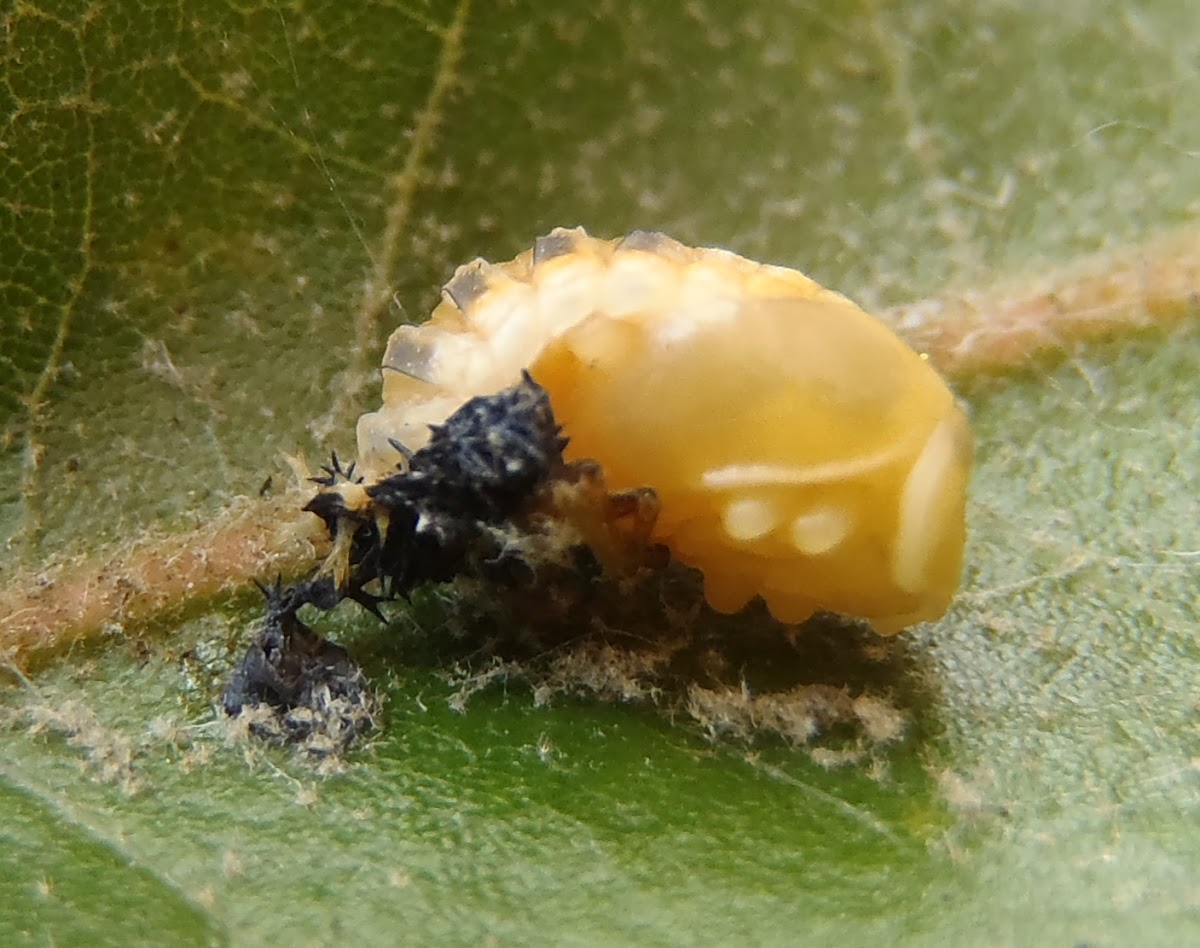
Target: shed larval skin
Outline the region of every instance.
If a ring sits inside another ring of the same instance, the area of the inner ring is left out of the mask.
[[[383,407],[358,421],[359,469],[371,480],[394,470],[399,457],[393,439],[414,450],[466,399],[506,389],[526,370],[545,388],[568,441],[567,460],[598,460],[611,491],[652,487],[662,504],[652,538],[703,573],[706,598],[717,611],[736,612],[758,594],[780,621],[799,622],[821,610],[863,618],[885,635],[944,614],[959,583],[965,537],[965,500],[972,456],[967,416],[941,377],[886,326],[845,298],[791,269],[756,263],[724,250],[690,248],[660,234],[637,232],[618,240],[596,240],[580,229],[557,229],[510,262],[494,265],[479,259],[458,269],[428,323],[396,329],[385,352]]]

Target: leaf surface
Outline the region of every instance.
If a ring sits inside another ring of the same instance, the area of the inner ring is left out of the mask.
[[[798,267],[876,309],[920,299],[1028,288],[1100,251],[1137,255],[1171,233],[1196,246],[1198,35],[1187,2],[1063,3],[761,4],[422,3],[150,6],[16,3],[6,7],[0,141],[0,585],[45,563],[97,557],[146,536],[185,536],[282,473],[279,452],[352,453],[353,419],[377,404],[377,357],[392,326],[427,314],[452,267],[477,255],[506,260],[553,226],[581,223],[598,236],[645,228]],[[895,687],[913,728],[880,768],[823,769],[792,747],[716,742],[647,708],[560,699],[536,708],[526,690],[487,690],[456,714],[437,651],[399,628],[395,646],[348,609],[327,627],[365,650],[389,697],[387,730],[332,777],[278,752],[225,743],[210,703],[259,606],[250,596],[205,600],[74,649],[2,692],[0,928],[6,943],[371,941],[572,943],[791,942],[1009,944],[1183,944],[1200,934],[1200,647],[1197,636],[1200,335],[1192,319],[1172,332],[1143,330],[960,384],[975,414],[977,458],[965,592],[946,620],[910,634]],[[1148,321],[1129,297],[1129,325]]]

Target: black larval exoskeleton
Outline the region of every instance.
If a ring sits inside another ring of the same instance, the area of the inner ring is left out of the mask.
[[[451,415],[443,425],[433,427],[430,443],[410,457],[407,472],[395,474],[368,488],[367,493],[383,507],[402,506],[411,500],[429,504],[439,512],[494,521],[509,517],[561,463],[566,440],[561,437],[546,391],[524,372],[521,383],[494,395],[472,398]]]
[[[315,580],[307,592],[312,603],[327,610],[347,597],[374,611],[377,601],[406,595],[421,584],[447,581],[470,570],[471,561],[489,552],[478,545],[487,532],[483,527],[504,522],[530,501],[539,487],[563,467],[562,451],[567,441],[561,436],[546,393],[526,372],[519,384],[493,395],[471,398],[441,425],[431,427],[430,443],[413,454],[396,443],[402,462],[398,470],[370,485],[354,479],[353,465],[345,472],[336,461],[317,482],[324,487],[304,509],[322,517],[330,534],[347,548],[335,551],[324,571],[346,577],[340,582]],[[363,587],[378,580],[379,593],[367,593]],[[335,560],[346,556],[345,567]]]
[[[545,390],[525,372],[520,383],[496,394],[470,399],[433,431],[427,445],[414,453],[395,443],[400,460],[396,471],[370,484],[355,476],[354,464],[345,469],[335,456],[322,477],[313,479],[322,488],[304,509],[321,517],[334,541],[334,550],[313,577],[292,586],[264,589],[268,608],[261,630],[230,679],[222,701],[226,714],[237,715],[246,707],[265,705],[287,714],[325,701],[342,688],[354,693],[341,696],[356,700],[362,677],[343,648],[323,640],[297,617],[300,609],[309,604],[325,611],[350,598],[381,618],[379,602],[409,595],[418,586],[466,575],[492,578],[504,575],[504,558],[495,528],[527,506],[546,482],[564,470],[562,438]],[[352,740],[353,727],[341,729]]]
[[[260,631],[231,676],[221,700],[227,714],[236,715],[246,708],[261,708],[263,713],[250,716],[249,731],[266,740],[302,744],[312,755],[336,754],[374,724],[378,705],[359,666],[342,647],[320,636],[297,617],[298,608],[311,598],[304,585],[287,588],[277,585],[261,588],[267,602],[267,613]]]

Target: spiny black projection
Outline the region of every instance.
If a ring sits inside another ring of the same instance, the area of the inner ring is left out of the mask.
[[[307,604],[326,611],[349,598],[382,619],[378,603],[408,595],[421,584],[449,581],[460,575],[502,575],[505,559],[488,527],[504,522],[521,509],[548,479],[563,468],[564,440],[544,389],[525,372],[520,383],[493,395],[472,398],[432,431],[428,444],[414,453],[394,442],[401,459],[396,471],[369,485],[355,475],[355,465],[344,468],[336,456],[315,481],[321,488],[304,509],[321,517],[335,543],[334,553],[315,575],[294,585],[263,588],[267,609],[261,630],[230,678],[221,701],[227,714],[236,715],[249,706],[264,704],[285,714],[340,698],[352,705],[362,702],[364,678],[343,648],[323,639],[297,617]],[[284,739],[304,738],[303,729],[284,724]]]

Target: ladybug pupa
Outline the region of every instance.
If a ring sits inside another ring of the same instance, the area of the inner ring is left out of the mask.
[[[753,262],[725,250],[689,248],[659,233],[637,232],[617,241],[592,238],[581,229],[556,229],[507,264],[475,261],[458,268],[428,322],[395,330],[383,358],[383,406],[357,422],[358,478],[335,486],[349,508],[362,505],[363,488],[394,475],[465,402],[509,390],[527,375],[546,395],[565,444],[566,462],[596,461],[611,492],[653,490],[659,507],[648,539],[702,574],[707,602],[719,612],[736,612],[759,595],[776,618],[791,624],[825,611],[866,620],[885,635],[944,614],[959,583],[965,537],[965,499],[971,460],[970,430],[963,409],[940,376],[881,321],[795,270]]]

